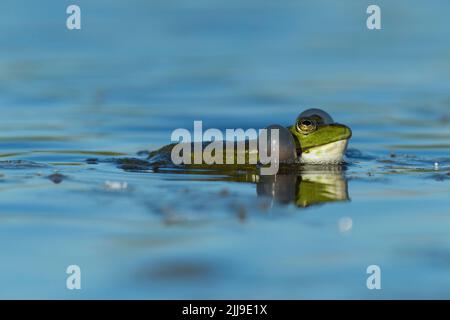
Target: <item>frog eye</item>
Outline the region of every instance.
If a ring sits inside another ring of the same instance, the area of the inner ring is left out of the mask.
[[[332,117],[326,112],[320,109],[314,108],[303,111],[298,117],[299,118],[316,118],[319,123],[328,124],[334,123],[334,121]]]
[[[317,124],[313,119],[307,118],[302,118],[298,120],[296,126],[298,131],[304,134],[307,134],[313,132],[317,129]]]

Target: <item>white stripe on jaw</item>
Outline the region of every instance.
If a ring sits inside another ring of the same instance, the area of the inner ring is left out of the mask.
[[[311,148],[305,152],[302,152],[300,159],[300,163],[307,164],[335,164],[342,163],[344,154],[348,143],[348,139],[346,139]]]

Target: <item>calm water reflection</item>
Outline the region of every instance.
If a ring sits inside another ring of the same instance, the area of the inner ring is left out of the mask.
[[[269,197],[281,203],[293,203],[299,207],[305,207],[339,201],[349,201],[347,180],[341,170],[325,169],[318,169],[314,170],[306,169],[304,172],[296,174],[280,174],[273,176],[260,176],[257,185],[257,195],[263,197]]]

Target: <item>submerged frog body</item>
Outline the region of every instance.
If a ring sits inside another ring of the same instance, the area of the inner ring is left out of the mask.
[[[300,114],[297,118],[295,123],[287,128],[276,125],[267,127],[279,129],[279,162],[287,164],[312,164],[331,165],[343,163],[343,157],[347,147],[348,141],[351,137],[352,133],[350,128],[341,124],[335,123],[329,114],[319,109],[308,109]],[[245,163],[235,164],[184,164],[183,167],[192,168],[203,168],[216,169],[221,166],[224,170],[249,169],[251,170],[257,168],[249,162],[250,155],[256,154],[259,160],[259,149],[252,148],[252,144],[247,141],[244,150],[240,150],[234,149],[234,161],[239,157],[239,152],[244,152]],[[171,161],[171,153],[176,144],[171,144],[149,153],[149,161],[154,164],[160,166],[175,166]],[[269,138],[269,150],[273,147]],[[209,144],[207,143],[202,146],[204,148]]]

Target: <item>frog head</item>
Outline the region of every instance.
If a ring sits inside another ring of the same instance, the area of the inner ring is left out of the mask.
[[[343,158],[348,142],[352,135],[351,129],[343,124],[335,123],[329,114],[319,109],[308,109],[300,114],[297,119],[295,124],[288,128],[292,134],[296,145],[297,153],[300,163],[309,164],[337,164],[342,162]]]

